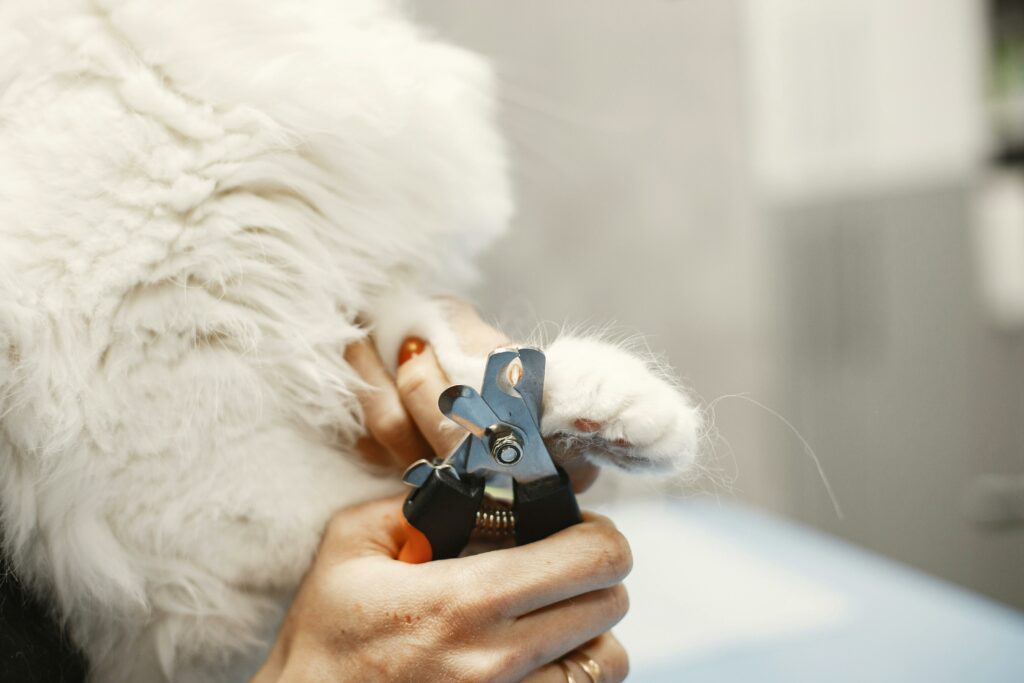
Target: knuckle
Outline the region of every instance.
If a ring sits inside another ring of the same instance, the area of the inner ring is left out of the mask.
[[[445,599],[435,601],[432,606],[432,614],[436,615],[446,631],[455,634],[471,635],[477,631],[476,626],[482,617],[478,598],[471,595],[453,595]]]
[[[617,584],[609,589],[609,608],[612,616],[616,621],[620,620],[625,616],[629,609],[630,603],[628,592],[626,588],[623,584]]]
[[[382,407],[372,415],[368,421],[368,428],[371,433],[379,442],[387,447],[391,447],[402,441],[404,437],[414,429],[413,423],[399,402],[395,400]]]
[[[470,649],[462,653],[458,660],[456,668],[458,672],[455,680],[464,681],[496,681],[505,672],[509,670],[511,663],[507,653],[502,651],[496,652],[489,648],[485,650],[479,649]]]
[[[492,616],[506,616],[512,613],[515,604],[508,593],[495,591],[491,591],[481,596],[481,613]]]
[[[610,518],[604,515],[589,510],[582,513],[586,522],[608,527],[615,528],[617,527]]]
[[[409,397],[419,392],[426,384],[428,380],[427,368],[422,364],[416,362],[416,357],[401,366],[396,379],[396,386],[401,397]]]
[[[633,564],[632,552],[628,542],[623,534],[612,526],[598,526],[600,537],[599,550],[601,563],[616,576],[624,579],[631,571]]]
[[[487,620],[504,616],[512,611],[512,601],[504,592],[493,590],[475,590],[465,596],[462,601],[464,609],[475,619],[483,619]]]

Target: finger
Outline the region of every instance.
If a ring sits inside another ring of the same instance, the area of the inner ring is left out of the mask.
[[[461,349],[465,353],[475,355],[485,355],[496,348],[511,345],[508,337],[481,319],[474,307],[463,301],[455,298],[443,297],[441,301],[447,319],[452,328],[457,332]]]
[[[581,457],[577,457],[569,460],[562,461],[561,464],[569,477],[575,494],[584,492],[591,487],[598,477],[600,473],[600,468],[596,465]]]
[[[353,367],[370,389],[360,393],[359,398],[363,410],[366,429],[373,438],[384,449],[374,449],[371,444],[364,443],[361,452],[374,464],[390,464],[401,468],[421,458],[432,458],[433,454],[428,443],[419,432],[413,420],[403,405],[398,389],[369,339],[364,339],[347,346],[344,359]],[[379,462],[386,455],[390,462]]]
[[[586,447],[577,439],[568,437],[565,433],[555,433],[544,438],[545,444],[555,461],[565,469],[570,478],[574,492],[579,493],[586,491],[594,482],[600,473],[600,467],[585,456]]]
[[[466,432],[445,417],[438,407],[438,397],[450,384],[439,364],[432,348],[428,344],[422,352],[410,358],[398,367],[395,380],[399,397],[419,431],[436,454],[446,456],[465,438]]]
[[[512,637],[517,642],[523,642],[534,634],[542,634],[547,655],[541,661],[547,661],[578,646],[607,631],[617,624],[626,614],[629,606],[628,593],[621,583],[611,587],[588,593],[540,609],[518,618],[511,628]]]
[[[336,512],[327,525],[318,554],[328,556],[334,561],[358,556],[379,555],[391,558],[397,557],[408,536],[408,532],[402,512],[403,494],[352,506]]]
[[[381,468],[389,471],[395,468],[396,463],[396,459],[389,450],[382,445],[374,438],[370,435],[359,438],[356,442],[355,447],[359,456],[364,462],[373,467]]]
[[[521,546],[493,551],[459,560],[467,593],[487,596],[481,608],[508,617],[518,617],[554,603],[620,583],[632,568],[632,556],[627,541],[607,518],[587,513],[583,523],[569,527],[547,538]],[[500,582],[493,581],[496,576],[503,578]]]
[[[602,680],[608,683],[621,683],[629,673],[629,662],[626,650],[610,631],[587,643],[577,648],[564,659],[564,665],[559,661],[552,662],[539,668],[524,679],[522,683],[566,683],[568,679],[564,666],[568,667],[575,680],[582,683],[593,680],[575,660],[593,660],[600,668]]]

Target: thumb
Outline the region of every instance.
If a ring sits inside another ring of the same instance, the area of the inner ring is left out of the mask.
[[[338,511],[328,524],[319,553],[338,560],[369,556],[384,556],[396,559],[408,536],[408,528],[402,513],[404,494],[360,504]]]

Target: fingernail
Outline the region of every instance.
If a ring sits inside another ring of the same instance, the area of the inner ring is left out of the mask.
[[[398,365],[400,366],[414,357],[422,353],[427,348],[427,343],[423,338],[412,336],[405,339],[400,346],[398,354]]]

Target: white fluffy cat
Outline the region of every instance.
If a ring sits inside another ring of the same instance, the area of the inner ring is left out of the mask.
[[[472,257],[504,229],[512,211],[502,144],[492,119],[492,75],[481,59],[429,36],[386,0],[316,0],[256,3],[237,0],[5,0],[0,7],[0,516],[4,549],[18,572],[52,603],[101,682],[224,681],[244,658],[259,662],[279,607],[307,568],[326,519],[339,507],[398,489],[395,479],[374,478],[346,455],[361,432],[354,374],[341,357],[344,346],[375,328],[387,358],[409,331],[429,337],[453,381],[477,384],[483,359],[465,357],[429,295],[472,277]],[[550,345],[543,431],[573,437],[580,417],[601,429],[578,437],[608,442],[623,463],[685,466],[695,455],[699,418],[692,404],[643,361],[595,339],[564,337]]]

